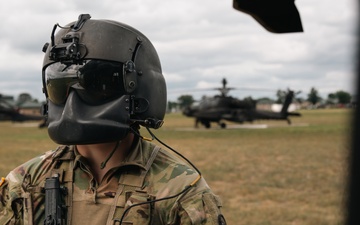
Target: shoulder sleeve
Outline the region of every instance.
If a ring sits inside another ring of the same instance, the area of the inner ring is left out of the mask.
[[[15,183],[10,181],[6,178],[2,178],[1,182],[0,191],[0,224],[8,225],[12,224],[17,225],[23,224],[22,223],[20,214],[22,209],[22,205],[21,194],[19,193],[19,189],[20,187]]]
[[[160,219],[161,217],[162,224],[181,225],[225,225],[226,223],[220,209],[222,205],[219,197],[215,195],[202,177],[198,180],[199,175],[197,171],[186,163],[184,160],[165,150],[161,150],[156,159],[152,165],[148,179],[148,183],[151,184],[149,189],[155,191],[158,200],[167,198],[170,201],[161,201],[157,206]],[[188,190],[184,194],[176,195],[181,192],[195,181],[197,182]],[[176,198],[168,197],[170,196],[175,196]]]
[[[24,223],[23,218],[23,195],[24,191],[22,187],[23,182],[26,175],[30,175],[31,178],[30,181],[32,184],[37,185],[45,178],[46,171],[52,166],[51,157],[53,151],[50,151],[42,155],[34,158],[19,166],[9,173],[6,178],[2,178],[0,182],[0,225],[20,225]]]
[[[226,225],[225,220],[221,212],[221,208],[222,206],[220,198],[212,193],[213,192],[201,192],[193,195],[180,203],[180,207],[178,215],[179,219],[178,220],[180,225],[190,224],[195,225]]]

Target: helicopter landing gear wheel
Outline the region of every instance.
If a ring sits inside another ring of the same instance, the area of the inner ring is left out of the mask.
[[[205,122],[204,124],[205,128],[209,129],[211,127],[210,122]]]
[[[226,128],[226,124],[225,123],[221,123],[219,124],[222,129],[225,129]]]

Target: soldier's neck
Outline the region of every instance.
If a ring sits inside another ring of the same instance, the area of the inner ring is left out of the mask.
[[[100,183],[102,179],[105,175],[110,169],[120,165],[120,163],[124,160],[128,153],[131,147],[132,143],[134,139],[134,135],[130,133],[127,137],[122,140],[118,143],[116,142],[96,144],[86,145],[76,145],[77,149],[80,155],[87,159],[88,162],[95,179]],[[101,168],[103,164],[104,168]]]

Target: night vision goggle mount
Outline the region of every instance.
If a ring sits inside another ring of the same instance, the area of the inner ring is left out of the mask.
[[[49,53],[49,57],[50,59],[55,61],[59,61],[65,64],[81,64],[81,60],[86,56],[87,52],[86,46],[81,44],[79,44],[79,33],[68,33],[65,37],[61,38],[63,39],[63,43],[56,45],[52,46],[52,47]]]
[[[78,20],[75,24],[71,26],[72,32],[67,33],[63,38],[62,36],[63,43],[55,45],[55,32],[58,27],[63,28],[59,24],[55,24],[51,35],[51,48],[49,54],[49,58],[54,61],[61,62],[65,64],[81,64],[81,60],[87,55],[87,49],[85,45],[79,43],[81,33],[76,31],[79,31],[87,20],[92,17],[88,14],[81,14],[78,19]],[[48,42],[44,47],[43,51],[47,51],[46,50],[48,46]]]

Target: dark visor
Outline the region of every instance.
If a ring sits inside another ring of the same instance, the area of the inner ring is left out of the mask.
[[[92,104],[97,104],[102,102],[125,94],[123,78],[124,70],[122,63],[97,60],[87,60],[81,65],[67,65],[59,62],[49,65],[45,70],[45,78],[46,90],[49,100],[56,104],[64,104],[71,89],[76,90],[80,97],[86,102]]]

